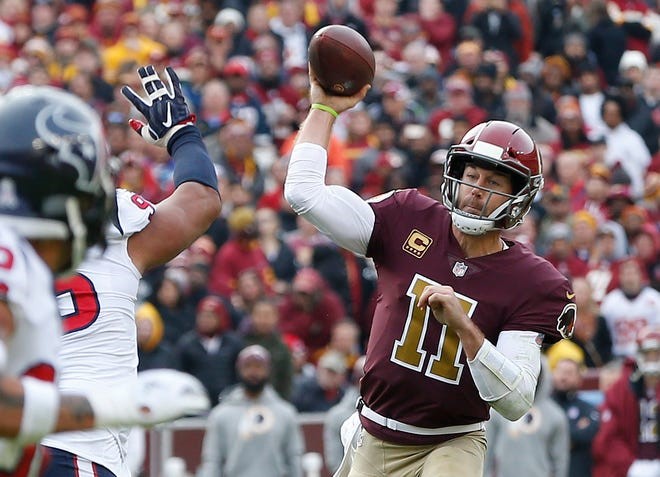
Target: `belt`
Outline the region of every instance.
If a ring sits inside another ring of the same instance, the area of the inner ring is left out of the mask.
[[[389,418],[385,417],[371,409],[362,402],[358,403],[358,409],[361,415],[373,422],[392,430],[404,432],[412,434],[428,436],[437,435],[462,434],[481,430],[485,429],[485,421],[464,425],[460,425],[437,428],[424,428],[408,424]]]

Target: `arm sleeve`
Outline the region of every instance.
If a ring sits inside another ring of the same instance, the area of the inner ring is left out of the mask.
[[[499,334],[497,348],[486,339],[473,360],[468,360],[469,367],[480,396],[504,417],[512,421],[520,418],[529,410],[533,402],[538,378],[540,371],[540,346],[537,333],[528,331],[504,331]]]
[[[327,162],[327,151],[317,144],[303,143],[295,146],[292,152],[284,189],[285,198],[296,213],[303,216],[323,233],[328,236],[337,244],[359,255],[364,256],[374,227],[375,215],[370,205],[356,194],[345,187],[325,184],[325,174]]]

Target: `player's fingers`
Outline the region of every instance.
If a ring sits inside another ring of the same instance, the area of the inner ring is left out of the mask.
[[[148,65],[137,70],[144,88],[148,95],[148,96],[152,103],[164,96],[169,94],[164,84],[158,75],[153,65]]]
[[[180,84],[180,81],[175,71],[172,67],[168,66],[165,70],[165,75],[168,85],[170,93],[170,98],[178,97],[182,97],[183,95]]]
[[[143,116],[147,117],[149,106],[140,96],[136,94],[134,90],[129,86],[124,86],[120,89],[122,94]]]

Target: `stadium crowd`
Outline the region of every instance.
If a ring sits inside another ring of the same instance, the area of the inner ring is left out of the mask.
[[[641,0],[329,0],[199,1],[107,0],[1,0],[0,5],[0,92],[21,84],[54,85],[75,93],[102,115],[114,160],[116,184],[156,203],[173,191],[173,163],[166,150],[148,144],[130,130],[128,118],[137,116],[118,91],[125,83],[139,89],[135,69],[145,64],[174,66],[214,164],[223,201],[222,216],[184,253],[144,277],[136,317],[141,370],[168,367],[186,371],[200,378],[213,401],[237,382],[236,360],[242,348],[257,343],[270,351],[272,386],[300,412],[328,411],[351,385],[350,372],[366,348],[375,298],[375,270],[369,261],[341,249],[292,211],[283,197],[284,177],[295,134],[310,105],[306,52],[311,35],[327,24],[348,24],[367,37],[376,54],[377,70],[372,89],[358,107],[340,116],[329,149],[329,181],[349,186],[366,199],[392,189],[417,188],[440,201],[446,152],[471,127],[487,119],[505,119],[525,128],[543,151],[545,188],[522,225],[506,234],[543,256],[572,281],[579,310],[570,357],[582,367],[601,368],[636,358],[638,332],[646,325],[660,325],[660,3]]]

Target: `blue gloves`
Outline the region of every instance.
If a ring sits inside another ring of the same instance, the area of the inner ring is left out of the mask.
[[[177,131],[187,126],[194,124],[195,118],[185,101],[180,85],[180,81],[172,67],[166,67],[165,74],[169,87],[165,86],[152,65],[138,68],[138,73],[144,89],[148,96],[147,102],[136,94],[134,90],[128,86],[123,86],[121,92],[147,120],[147,124],[135,119],[129,119],[130,126],[148,142],[161,147],[168,147],[168,142]]]

